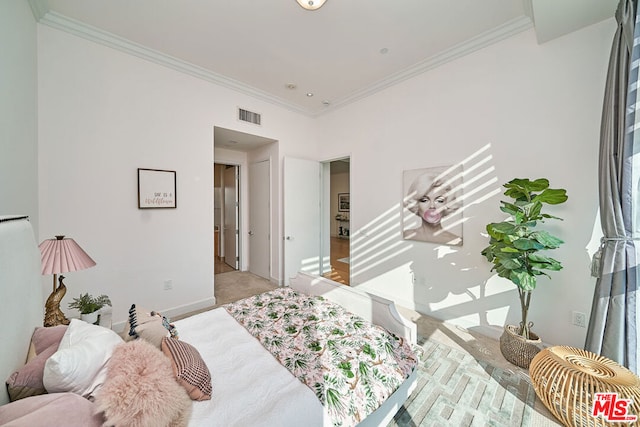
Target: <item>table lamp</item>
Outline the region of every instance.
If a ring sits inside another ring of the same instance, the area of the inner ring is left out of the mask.
[[[66,292],[66,287],[63,282],[64,276],[60,275],[58,280],[57,275],[59,274],[74,271],[82,270],[96,265],[95,261],[72,239],[62,236],[55,236],[55,239],[48,239],[42,242],[39,247],[41,253],[42,275],[53,274],[53,290],[45,304],[45,308],[44,327],[53,326],[62,324],[67,325],[70,323],[60,308],[60,303]]]

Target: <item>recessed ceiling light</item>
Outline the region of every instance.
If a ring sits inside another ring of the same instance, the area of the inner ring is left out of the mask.
[[[313,93],[309,92],[305,95],[308,97],[313,97],[314,95]]]
[[[328,106],[330,105],[330,102],[327,100],[323,100],[322,103],[323,105]]]
[[[386,48],[381,48],[379,52],[381,53],[379,54],[387,54],[389,51],[389,49],[385,47]]]
[[[292,83],[289,83],[285,85],[286,88],[290,90],[293,90],[297,88],[297,85]]]
[[[238,144],[238,141],[233,140],[229,140],[228,143],[231,144]]]

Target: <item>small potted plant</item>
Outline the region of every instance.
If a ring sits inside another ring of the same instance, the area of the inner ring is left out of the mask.
[[[88,323],[97,324],[99,323],[99,310],[106,306],[111,306],[111,302],[108,296],[102,295],[94,297],[87,293],[85,293],[76,298],[69,304],[69,308],[76,309],[80,312],[82,320]]]
[[[546,231],[539,229],[538,225],[548,219],[562,219],[542,212],[544,204],[555,205],[563,203],[567,200],[566,189],[549,189],[549,180],[541,178],[533,181],[526,179],[514,179],[503,186],[507,189],[503,194],[514,200],[509,202],[501,201],[501,210],[511,216],[500,223],[490,223],[485,227],[490,237],[489,245],[481,252],[492,265],[491,270],[497,272],[498,276],[508,279],[517,286],[521,309],[521,320],[519,325],[505,325],[505,330],[500,339],[500,348],[506,359],[520,367],[528,368],[530,361],[540,349],[537,344],[541,342],[538,336],[531,331],[532,323],[528,318],[532,292],[536,287],[536,277],[541,275],[550,276],[543,270],[554,271],[562,270],[562,264],[543,252],[557,248],[564,242]]]

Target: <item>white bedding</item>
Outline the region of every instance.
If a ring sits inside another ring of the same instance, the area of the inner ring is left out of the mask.
[[[193,402],[193,412],[189,426],[194,427],[230,426],[247,427],[251,426],[280,427],[318,426],[329,425],[328,419],[324,421],[322,405],[311,389],[299,381],[284,367],[248,332],[228,314],[224,308],[218,308],[175,322],[181,339],[197,348],[209,368],[212,377],[213,393],[211,401]]]

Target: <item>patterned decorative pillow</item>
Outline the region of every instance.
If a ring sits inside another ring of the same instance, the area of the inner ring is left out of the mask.
[[[171,359],[173,371],[178,381],[186,390],[192,400],[210,400],[212,395],[212,384],[210,372],[206,364],[195,347],[185,342],[169,337],[162,338],[161,348],[163,353]]]
[[[133,340],[138,338],[142,338],[151,343],[160,349],[161,345],[162,339],[169,336],[177,338],[178,336],[177,330],[174,325],[170,323],[169,319],[157,312],[147,310],[132,303],[129,313],[128,323],[125,329],[126,336],[124,337],[125,341]]]

